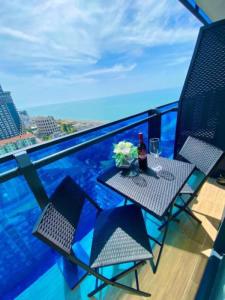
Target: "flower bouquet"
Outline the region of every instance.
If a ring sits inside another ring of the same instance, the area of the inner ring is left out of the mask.
[[[115,159],[115,163],[117,167],[122,168],[129,169],[132,163],[138,156],[137,146],[136,148],[132,143],[125,141],[118,142],[120,143],[114,145],[114,147],[113,154],[114,152],[113,158]]]

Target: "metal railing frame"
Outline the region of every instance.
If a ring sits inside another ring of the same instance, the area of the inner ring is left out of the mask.
[[[212,22],[208,15],[195,3],[196,4],[192,4],[191,1],[187,0],[178,0],[197,18],[197,19],[205,25],[207,25],[211,23]]]
[[[29,146],[24,149],[25,151],[26,149],[27,153],[31,153],[41,149],[55,145],[77,137],[99,130],[103,129],[128,120],[142,115],[143,114],[148,114],[148,112],[154,109],[149,109],[144,111],[143,111],[136,114],[125,117],[111,122],[104,123],[104,124],[80,131],[77,134],[76,132],[62,137],[56,138],[52,140],[44,142],[40,144]],[[14,155],[15,154],[11,153],[10,154],[6,154],[1,157],[0,158],[0,163],[6,162],[10,160],[14,159]],[[170,105],[174,105],[178,103],[177,101],[175,101],[156,107],[155,109],[161,109]]]
[[[174,102],[161,106],[156,109],[152,109],[106,124],[75,134],[71,135],[52,141],[22,150],[7,156],[7,160],[4,156],[3,161],[11,160],[12,158],[16,160],[18,166],[0,174],[0,184],[8,180],[16,177],[20,175],[24,176],[27,183],[37,200],[40,207],[44,208],[49,201],[47,194],[37,172],[38,169],[83,149],[103,141],[111,137],[142,124],[146,122],[148,123],[148,139],[151,137],[160,137],[161,131],[161,117],[167,113],[177,111],[177,107],[173,107],[161,112],[159,109],[178,102]],[[30,160],[29,153],[36,151],[38,149],[50,146],[75,137],[100,129],[125,121],[145,113],[149,116],[133,123],[111,131],[107,133],[79,144],[57,152],[35,161]],[[154,130],[149,130],[150,119],[154,126]]]

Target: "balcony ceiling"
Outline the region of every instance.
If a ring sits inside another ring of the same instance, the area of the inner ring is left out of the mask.
[[[204,12],[212,21],[216,21],[220,20],[225,19],[225,0],[195,0],[196,3]]]

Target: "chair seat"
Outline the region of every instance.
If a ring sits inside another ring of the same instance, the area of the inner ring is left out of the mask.
[[[181,194],[193,194],[194,192],[194,191],[190,185],[189,184],[185,184],[180,193]]]
[[[99,215],[97,219],[93,237],[93,242],[91,251],[90,264],[91,268],[96,268],[104,266],[123,263],[132,261],[145,260],[152,258],[152,254],[148,237],[141,209],[135,205],[127,205],[129,206],[118,207],[113,209],[102,211]]]

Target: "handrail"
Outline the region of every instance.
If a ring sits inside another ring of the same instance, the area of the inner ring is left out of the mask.
[[[61,143],[74,138],[77,137],[96,131],[116,124],[139,116],[143,114],[148,113],[151,109],[145,111],[129,116],[110,122],[108,122],[102,125],[97,126],[74,133],[48,141],[45,142],[40,144],[29,146],[23,149],[27,151],[27,153],[31,153],[40,149],[48,147],[57,144]],[[0,157],[0,163],[2,163],[10,160],[14,158],[13,152]],[[177,101],[173,101],[173,102],[162,105],[157,107],[156,109],[160,109],[169,105],[172,105],[177,103]]]
[[[0,174],[0,183],[2,183],[13,178],[19,176],[17,175],[21,175],[21,172],[19,167],[16,167],[12,169],[7,171]]]
[[[156,114],[126,126],[120,128],[105,134],[98,137],[79,144],[53,154],[36,161],[32,162],[36,169],[37,169],[42,167],[57,160],[69,155],[83,149],[87,147],[103,141],[106,139],[111,137],[117,134],[137,126],[148,121],[152,118],[158,115]]]
[[[128,125],[124,126],[120,128],[105,134],[95,138],[79,144],[57,152],[41,159],[33,162],[34,167],[37,169],[42,167],[46,165],[71,154],[79,151],[90,146],[103,141],[113,136],[122,132],[130,129],[146,122],[155,117],[164,115],[165,114],[176,110],[175,108],[171,108],[171,109],[164,111],[166,112],[155,113],[146,118]]]
[[[38,169],[53,162],[71,154],[81,150],[87,147],[100,142],[110,137],[127,130],[137,126],[146,122],[156,117],[161,116],[170,112],[177,111],[177,108],[171,108],[167,110],[166,111],[154,113],[155,111],[156,110],[152,110],[153,114],[148,117],[141,120],[125,126],[90,140],[63,150],[45,157],[39,160],[34,161],[32,164],[35,169]],[[1,174],[0,175],[0,183],[4,182],[17,176],[22,174],[20,168],[17,167],[10,170]]]

